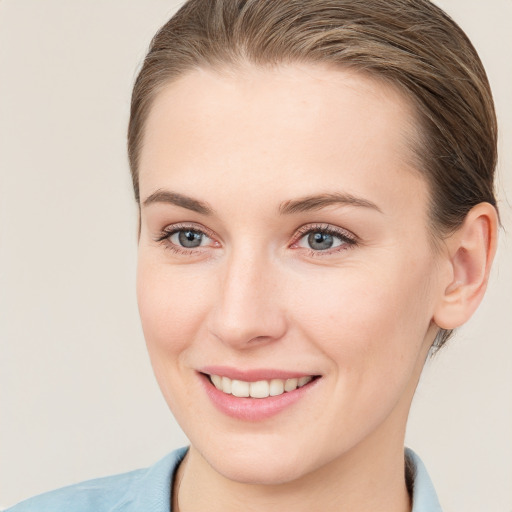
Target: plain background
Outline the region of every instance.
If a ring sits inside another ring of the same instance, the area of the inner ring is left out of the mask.
[[[78,481],[148,465],[187,441],[173,420],[153,378],[139,323],[135,297],[136,215],[125,152],[125,138],[131,86],[152,34],[166,21],[179,2],[159,0],[0,0],[0,505],[7,506],[36,493]],[[492,83],[499,115],[501,152],[499,170],[500,205],[504,229],[488,295],[473,319],[432,362],[427,365],[413,405],[407,441],[426,462],[446,512],[512,512],[512,251],[510,199],[512,195],[512,117],[511,0],[441,0],[441,5],[461,24],[479,50]]]

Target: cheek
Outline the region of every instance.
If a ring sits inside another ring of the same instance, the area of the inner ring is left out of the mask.
[[[296,307],[303,311],[295,318],[302,319],[302,328],[335,363],[341,371],[356,374],[363,380],[370,374],[383,373],[394,379],[398,368],[404,368],[404,362],[414,363],[423,344],[430,324],[431,312],[429,285],[429,264],[419,265],[407,272],[401,271],[402,265],[380,263],[372,267],[342,269],[335,275],[330,274],[311,283],[305,283],[299,294],[302,298]]]
[[[194,401],[194,390],[192,386],[185,386],[183,382],[189,382],[190,370],[187,362],[195,340],[202,339],[201,330],[205,324],[204,315],[207,294],[203,293],[204,285],[199,278],[191,278],[179,269],[163,264],[155,264],[140,255],[137,272],[137,297],[141,321],[148,352],[156,379],[167,404],[186,432],[191,431],[187,425],[187,412]]]
[[[317,281],[315,286],[305,286],[300,293],[304,297],[300,305],[301,314],[296,316],[303,333],[324,355],[330,362],[328,377],[331,382],[336,405],[325,410],[318,419],[329,433],[343,444],[343,439],[352,439],[355,431],[362,437],[383,422],[397,406],[404,423],[410,400],[426,354],[426,348],[429,344],[427,333],[430,323],[428,311],[429,295],[426,291],[428,273],[419,270],[404,276],[397,266],[384,273],[378,267],[360,272],[355,269],[326,281],[324,287]]]
[[[162,363],[171,356],[177,357],[185,351],[204,324],[207,295],[204,291],[204,282],[196,276],[189,276],[186,271],[164,265],[153,264],[140,255],[138,264],[137,277],[137,297],[141,321],[148,350],[154,366]]]

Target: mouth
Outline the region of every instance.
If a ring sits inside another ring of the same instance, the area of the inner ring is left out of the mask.
[[[276,378],[266,380],[248,381],[233,379],[226,376],[205,374],[213,386],[218,390],[225,394],[240,398],[249,398],[262,399],[279,396],[286,393],[290,393],[309,384],[314,380],[320,377],[313,375],[282,379]]]
[[[267,369],[242,370],[232,367],[210,366],[201,368],[198,372],[207,396],[215,407],[223,414],[238,420],[254,422],[263,421],[284,411],[298,406],[293,404],[301,403],[319,387],[322,375],[310,374],[273,369]]]

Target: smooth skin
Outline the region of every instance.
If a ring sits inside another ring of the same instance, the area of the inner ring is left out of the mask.
[[[405,483],[403,447],[407,415],[426,357],[439,327],[454,328],[467,321],[483,296],[496,243],[496,212],[485,202],[475,207],[457,233],[434,245],[428,217],[428,186],[416,167],[412,147],[416,136],[414,110],[402,95],[390,86],[352,71],[298,64],[269,69],[248,65],[236,70],[194,70],[159,91],[147,121],[140,163],[141,217],[138,272],[138,299],[144,333],[156,377],[167,402],[192,444],[188,456],[179,469],[172,510],[191,511],[370,511],[403,512],[411,509]],[[198,371],[210,364],[246,370],[268,368],[321,376],[298,402],[264,421],[245,421],[224,415],[210,402]],[[187,248],[187,234],[200,245]],[[311,244],[316,234],[325,244]]]

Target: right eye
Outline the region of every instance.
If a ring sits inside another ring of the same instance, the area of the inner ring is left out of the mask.
[[[213,233],[212,234],[205,228],[201,226],[182,224],[176,224],[167,226],[163,229],[155,240],[163,245],[167,249],[169,249],[178,254],[186,255],[190,255],[208,248],[217,248],[221,246],[216,240]]]

